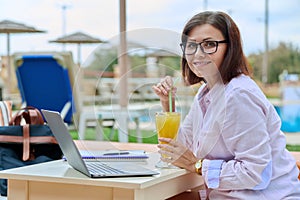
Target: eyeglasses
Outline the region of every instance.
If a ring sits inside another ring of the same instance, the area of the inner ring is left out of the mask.
[[[224,40],[220,41],[204,41],[199,43],[193,42],[185,42],[180,44],[181,47],[184,54],[187,55],[192,55],[196,53],[199,45],[203,53],[210,54],[212,54],[216,52],[218,48],[219,43],[228,43],[227,40]]]

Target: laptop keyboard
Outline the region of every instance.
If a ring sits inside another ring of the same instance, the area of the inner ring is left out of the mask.
[[[109,174],[107,175],[114,174],[124,174],[124,172],[120,170],[113,168],[103,163],[95,162],[86,162],[87,167],[92,174]]]

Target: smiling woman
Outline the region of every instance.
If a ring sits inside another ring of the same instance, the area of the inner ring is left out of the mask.
[[[160,158],[164,161],[185,169],[203,177],[206,189],[199,192],[204,199],[251,199],[255,200],[260,197],[264,199],[300,199],[300,183],[297,179],[299,172],[295,164],[295,160],[286,149],[286,141],[285,136],[280,129],[281,121],[274,108],[258,86],[249,75],[248,63],[243,52],[240,32],[235,22],[227,14],[220,12],[206,11],[195,15],[187,23],[182,32],[182,70],[183,80],[188,84],[204,82],[195,97],[188,114],[180,126],[177,139],[173,140],[169,138],[158,138],[165,144],[159,144],[160,153],[166,157]],[[177,93],[171,78],[167,76],[161,80],[159,84],[153,85],[153,90],[159,97],[164,111],[170,112],[168,106],[169,100],[167,95],[171,90],[174,97]],[[287,181],[291,185],[287,188],[283,187]],[[276,194],[272,191],[276,187]]]

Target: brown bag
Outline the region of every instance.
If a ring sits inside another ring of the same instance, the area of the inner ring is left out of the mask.
[[[31,107],[27,107],[22,109],[18,112],[12,117],[6,117],[4,126],[0,126],[0,170],[4,170],[19,167],[60,159],[62,158],[62,152],[53,135],[49,127],[45,124],[42,116],[38,109]],[[7,179],[0,179],[0,192],[3,197],[7,195]],[[10,118],[11,119],[9,124],[8,122]]]
[[[24,108],[19,111],[14,115],[9,123],[9,126],[0,127],[0,139],[1,143],[6,143],[10,144],[12,143],[19,144],[23,145],[22,161],[34,160],[38,154],[39,155],[46,154],[53,158],[51,155],[51,148],[47,150],[47,148],[41,145],[47,145],[51,144],[51,147],[56,149],[56,153],[53,159],[58,159],[57,152],[58,150],[58,155],[62,155],[60,149],[56,140],[48,126],[44,124],[44,120],[40,111],[36,108],[28,106]]]
[[[26,124],[39,125],[44,125],[44,120],[40,112],[37,108],[29,106],[24,108],[19,111],[14,115],[9,123],[9,125],[21,125],[21,120],[24,119],[26,123]]]

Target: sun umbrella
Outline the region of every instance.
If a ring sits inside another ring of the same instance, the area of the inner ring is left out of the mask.
[[[10,59],[9,60],[10,53],[10,34],[13,33],[43,33],[46,31],[36,29],[36,28],[29,26],[25,24],[12,21],[8,20],[4,20],[0,22],[0,33],[6,33],[7,35],[7,57],[8,61],[7,60],[8,79],[9,83],[11,78]]]
[[[78,64],[80,67],[81,50],[81,46],[82,42],[84,44],[101,43],[104,42],[104,41],[81,32],[75,32],[75,33],[68,35],[60,37],[55,40],[51,40],[50,42],[57,43],[64,43],[62,44],[71,43],[78,44]]]

